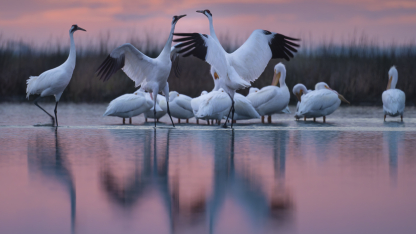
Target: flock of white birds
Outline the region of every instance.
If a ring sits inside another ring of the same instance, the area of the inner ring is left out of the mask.
[[[272,84],[260,89],[251,87],[246,97],[235,92],[240,89],[248,88],[263,72],[270,60],[274,58],[281,58],[289,61],[297,51],[298,44],[294,43],[297,39],[264,30],[255,30],[243,45],[232,53],[228,53],[224,50],[216,36],[213,24],[212,13],[208,10],[196,11],[203,14],[208,18],[210,25],[210,35],[195,33],[174,33],[176,22],[187,15],[173,16],[169,37],[161,53],[157,58],[153,59],[145,55],[130,44],[123,44],[112,51],[97,70],[97,75],[105,81],[120,69],[141,88],[134,93],[122,95],[110,102],[103,116],[115,116],[123,118],[123,125],[127,117],[132,124],[132,117],[144,114],[147,123],[148,118],[154,119],[155,126],[160,118],[168,114],[173,125],[173,117],[177,118],[179,123],[182,118],[187,124],[194,116],[199,124],[199,119],[206,120],[208,124],[214,124],[214,120],[220,125],[222,119],[226,119],[223,127],[227,127],[228,119],[231,119],[231,128],[237,120],[247,120],[261,118],[261,122],[265,123],[265,117],[268,116],[268,123],[271,123],[271,115],[279,113],[290,113],[288,106],[290,98],[290,91],[286,84],[286,68],[281,62],[274,67],[274,74]],[[57,111],[58,103],[63,92],[71,79],[76,60],[76,53],[73,35],[76,30],[87,31],[74,24],[69,31],[71,44],[69,57],[65,63],[58,67],[47,71],[38,76],[31,76],[27,81],[27,98],[33,94],[41,95],[33,102],[41,109],[50,116],[53,125],[58,126]],[[204,61],[211,65],[211,73],[215,86],[211,92],[203,91],[199,97],[192,98],[174,91],[169,92],[168,76],[173,68],[176,76],[180,76],[179,58],[191,55]],[[339,107],[342,101],[349,103],[343,96],[323,82],[315,84],[315,90],[309,90],[302,84],[295,85],[292,91],[298,100],[295,118],[300,119],[323,117],[323,121]],[[405,103],[405,95],[403,91],[395,88],[398,78],[397,69],[393,66],[389,71],[389,79],[387,89],[382,96],[385,121],[386,115],[395,116],[401,116],[402,122]],[[54,95],[56,102],[54,113],[54,117],[41,107],[38,103],[39,98]],[[181,38],[173,40],[174,35]],[[173,41],[178,43],[171,47]]]

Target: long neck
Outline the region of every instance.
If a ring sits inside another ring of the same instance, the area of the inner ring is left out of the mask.
[[[69,56],[65,63],[73,69],[75,68],[76,60],[76,50],[73,35],[73,33],[70,33],[70,51]]]
[[[208,17],[209,21],[210,30],[210,34],[218,43],[219,41],[215,33],[214,27],[213,25],[213,21],[212,17]]]
[[[165,58],[170,59],[171,46],[173,37],[173,35],[176,23],[174,23],[173,25],[172,23],[171,29],[168,40],[167,41],[161,53],[158,58]]]

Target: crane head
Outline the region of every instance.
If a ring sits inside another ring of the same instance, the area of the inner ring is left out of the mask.
[[[177,23],[177,21],[181,18],[185,17],[187,15],[182,15],[176,16],[177,15],[173,16],[172,23],[172,25]]]
[[[72,33],[78,30],[85,31],[86,31],[86,30],[80,27],[79,27],[75,24],[71,26],[70,33]]]
[[[208,17],[212,17],[212,13],[207,9],[205,10],[199,10],[195,12],[201,13],[207,16]]]

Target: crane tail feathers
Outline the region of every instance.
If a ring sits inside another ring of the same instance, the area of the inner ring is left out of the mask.
[[[27,87],[26,91],[27,95],[26,98],[29,99],[29,96],[34,93],[32,93],[34,85],[34,82],[37,80],[38,76],[30,76],[28,80],[27,78],[26,85],[27,83]]]

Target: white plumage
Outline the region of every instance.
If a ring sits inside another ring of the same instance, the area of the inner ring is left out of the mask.
[[[331,114],[340,106],[341,100],[349,103],[343,96],[339,94],[334,90],[330,89],[328,85],[324,82],[316,83],[315,90],[310,92],[305,95],[303,95],[299,107],[298,114],[299,112],[299,117],[314,118],[314,122],[316,117],[324,117],[324,123],[326,116]]]
[[[109,79],[112,75],[120,69],[124,71],[127,76],[135,82],[135,86],[141,86],[141,89],[148,92],[152,92],[154,99],[154,111],[156,111],[157,94],[162,91],[166,98],[168,113],[174,127],[174,124],[170,114],[168,97],[169,91],[169,86],[167,80],[171,70],[172,63],[171,59],[176,57],[171,55],[171,45],[175,26],[178,20],[187,15],[182,15],[180,16],[174,16],[172,21],[171,30],[167,41],[161,53],[157,58],[153,59],[145,55],[134,47],[134,46],[128,43],[122,45],[113,50],[107,58],[97,70],[98,76],[105,81]],[[156,126],[156,120],[155,122],[155,128]]]
[[[191,104],[192,97],[187,96],[179,93],[175,91],[171,91],[169,94],[169,102],[171,114],[173,117],[178,118],[178,122],[180,122],[180,119],[186,119],[188,123],[188,119],[193,117],[194,115]],[[161,102],[160,106],[166,113],[167,109],[166,102]]]
[[[156,109],[156,115],[155,113],[153,109],[153,108],[145,112],[144,111],[145,120],[147,123],[147,118],[156,119],[157,121],[167,113],[167,112],[160,107],[162,105],[166,106],[166,100],[164,96],[163,95],[159,95],[157,96]],[[145,95],[146,99],[151,101],[154,102],[153,95],[151,98],[151,94],[147,92],[143,95]]]
[[[48,70],[44,72],[38,76],[30,76],[26,83],[27,85],[26,91],[28,99],[30,95],[38,94],[40,95],[34,102],[38,107],[51,117],[53,126],[56,119],[56,126],[58,126],[57,113],[57,106],[63,92],[71,80],[76,63],[76,50],[73,35],[75,31],[79,30],[86,31],[86,30],[81,28],[76,25],[72,25],[69,31],[70,41],[70,50],[68,59],[61,65],[55,68]],[[55,118],[41,107],[37,103],[40,98],[53,95],[54,95],[56,103],[54,112],[55,114]]]
[[[257,111],[260,116],[264,116],[269,115],[268,120],[269,124],[271,121],[271,115],[283,111],[288,105],[290,98],[290,93],[288,88],[285,82],[286,75],[286,71],[285,67],[281,62],[275,66],[274,71],[274,75],[272,85],[264,87],[260,91],[253,90],[247,97],[251,102],[254,107]],[[277,85],[280,81],[280,87],[277,87]],[[262,118],[262,122],[264,122],[264,118]]]
[[[403,121],[403,116],[405,105],[405,94],[404,92],[400,90],[395,88],[398,80],[398,72],[397,70],[394,66],[390,68],[389,73],[389,80],[388,85],[386,91],[383,92],[382,97],[383,106],[384,114],[384,120],[386,119],[386,115],[392,116],[394,117],[400,115],[401,117],[401,121]]]
[[[196,11],[202,13],[208,17],[210,25],[210,35],[195,33],[176,33],[175,35],[184,37],[173,41],[183,43],[179,46],[183,48],[179,53],[183,53],[184,57],[192,55],[205,61],[211,65],[211,74],[213,78],[218,80],[215,85],[215,91],[222,87],[232,100],[233,100],[236,90],[246,88],[250,86],[250,82],[254,81],[261,75],[271,58],[284,58],[288,60],[293,57],[293,53],[298,51],[294,48],[299,46],[292,42],[298,40],[280,34],[274,33],[264,30],[255,30],[243,45],[231,54],[228,53],[224,50],[216,36],[212,21],[212,15],[209,10]],[[234,109],[234,100],[230,111]],[[224,127],[227,127],[225,122]]]
[[[192,98],[191,103],[192,110],[195,117],[197,121],[197,124],[199,124],[199,119],[196,115],[197,111],[198,113],[200,103],[201,103],[205,96],[204,95],[208,94],[208,92],[204,90],[205,91],[202,91],[200,96],[195,98]]]
[[[299,111],[299,107],[303,96],[312,91],[313,90],[307,90],[307,89],[305,85],[299,83],[294,86],[292,90],[293,94],[297,97],[298,100],[296,108],[295,118],[298,119],[302,116],[300,114]],[[306,121],[306,118],[305,119]]]
[[[260,116],[255,109],[251,103],[249,99],[248,99],[244,96],[238,93],[236,93],[234,97],[235,105],[234,104],[235,110],[234,120],[245,120],[257,118],[260,118]]]
[[[124,118],[130,118],[130,124],[132,117],[137,116],[151,109],[153,102],[146,98],[143,91],[139,90],[132,94],[125,94],[111,101],[105,112],[102,116],[115,116],[123,118],[123,125],[124,123]]]
[[[206,119],[215,119],[219,121],[227,114],[231,106],[231,100],[229,97],[221,87],[218,91],[213,91],[205,95],[199,106],[198,111],[195,115],[197,118]]]

